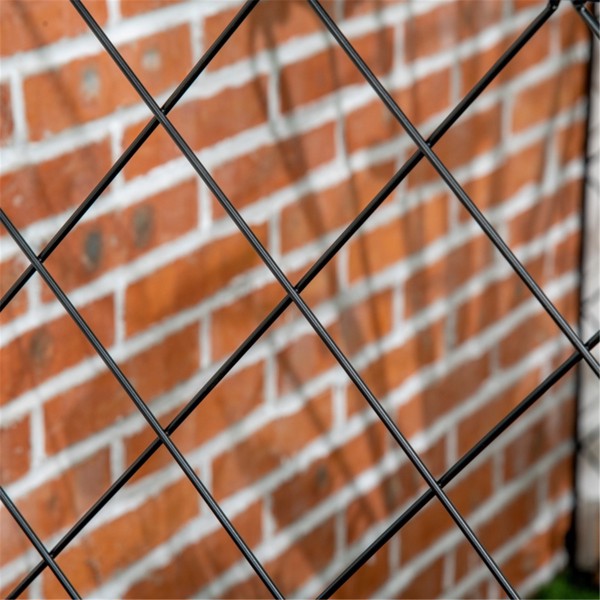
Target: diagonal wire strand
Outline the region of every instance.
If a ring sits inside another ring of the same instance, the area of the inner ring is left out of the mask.
[[[2,487],[0,485],[0,500],[5,506],[34,547],[43,558],[44,562],[49,566],[69,596],[74,599],[79,599],[80,596],[64,573],[36,534]]]
[[[476,458],[523,414],[576,365],[583,359],[579,352],[575,352],[549,375],[497,424],[475,444],[445,473],[439,479],[440,486],[444,487],[452,481]],[[431,490],[427,490],[384,531],[326,588],[316,598],[321,599],[329,598],[406,524],[424,508],[434,496]],[[600,330],[586,342],[586,347],[591,350],[600,342]]]
[[[47,260],[54,251],[81,219],[154,131],[159,126],[159,121],[153,117],[146,125],[96,186],[46,245],[38,256],[41,262]],[[232,20],[163,105],[162,110],[167,114],[171,111],[232,35],[260,0],[247,0]],[[0,299],[0,313],[16,295],[36,271],[30,264]]]
[[[580,0],[573,0],[572,4],[574,8],[579,14],[590,30],[597,39],[600,39],[600,24],[596,17],[593,15],[585,5],[585,2]]]
[[[279,267],[191,149],[168,118],[162,112],[152,97],[80,0],[71,0],[71,2],[86,22],[94,34],[156,117],[193,167],[213,193],[235,224],[294,302],[303,315],[375,412],[425,480],[498,582],[511,598],[518,598],[518,595],[457,509],[440,487],[431,473],[405,437],[342,352],[304,301]]]
[[[555,11],[548,4],[532,21],[439,125],[427,140],[429,145],[434,145],[450,128],[494,79],[535,34]],[[316,277],[344,245],[423,158],[421,151],[417,149],[407,161],[349,225],[297,283],[296,288],[300,293]],[[271,312],[209,379],[199,391],[164,429],[171,436],[177,429],[279,317],[293,301],[287,295]],[[98,500],[88,510],[56,544],[50,552],[55,556],[62,552],[119,490],[125,485],[162,445],[160,438],[156,438],[147,447]],[[45,561],[40,561],[9,594],[8,598],[15,598],[22,594],[35,578],[46,568]]]
[[[135,405],[162,442],[226,531],[275,599],[284,597],[235,528],[193,469],[162,427],[156,418],[134,388],[63,291],[36,256],[34,252],[15,227],[1,208],[0,210],[0,220],[16,243],[27,257],[85,336]]]
[[[581,353],[596,375],[600,379],[600,365],[585,346],[582,341],[497,232],[473,202],[439,158],[427,144],[421,135],[351,44],[318,0],[308,0],[312,8],[353,63],[394,116],[401,124],[407,133],[428,159],[434,168],[500,252],[575,348]]]

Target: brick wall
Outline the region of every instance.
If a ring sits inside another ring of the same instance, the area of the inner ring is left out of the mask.
[[[304,297],[435,474],[439,476],[571,351],[561,334],[424,160],[306,290]],[[286,595],[315,595],[425,488],[423,482],[293,305],[172,437]],[[173,121],[291,280],[296,281],[414,151],[413,145],[303,2],[262,2],[170,115]],[[164,426],[168,423],[284,294],[165,133],[159,127],[46,264]],[[588,48],[588,29],[565,2],[496,82],[436,147],[437,152],[572,324],[577,321],[579,213],[583,187]],[[149,120],[149,113],[67,1],[3,0],[1,8],[1,206],[38,252]],[[43,282],[36,275],[2,314],[2,393],[0,401],[1,483],[50,548],[155,437]],[[161,448],[57,560],[80,592],[91,597],[264,597],[267,593],[167,452]],[[570,525],[575,379],[568,378],[549,393],[447,490],[518,590],[527,594],[565,563],[564,537]],[[332,0],[325,5],[419,129],[427,136],[544,5],[544,1],[427,2]],[[339,591],[339,597],[498,597],[500,589],[441,507],[432,502]],[[233,16],[239,3],[96,0],[85,3],[161,104]],[[0,589],[5,595],[39,560],[3,507],[0,511]],[[3,293],[27,263],[4,231],[0,240]],[[29,598],[57,598],[65,593],[47,571],[29,587]]]

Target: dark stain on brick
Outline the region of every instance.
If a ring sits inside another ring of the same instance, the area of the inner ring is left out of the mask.
[[[102,258],[103,244],[102,235],[100,231],[91,231],[86,237],[84,245],[84,263],[88,269],[93,270],[97,268]]]
[[[135,211],[133,216],[134,242],[136,247],[141,248],[147,245],[151,238],[154,226],[154,215],[151,207],[147,206],[142,206]]]
[[[34,333],[30,342],[30,355],[35,365],[40,365],[46,362],[52,349],[52,341],[49,335],[43,330],[41,330]]]
[[[330,483],[329,473],[326,465],[319,465],[315,473],[315,481],[317,489],[320,490],[326,489],[329,487]]]

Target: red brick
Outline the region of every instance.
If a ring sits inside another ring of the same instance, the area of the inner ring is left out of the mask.
[[[173,436],[178,446],[184,450],[191,450],[197,447],[233,426],[262,405],[264,398],[264,366],[261,362],[230,374],[212,390],[201,406],[191,414]]]
[[[378,98],[370,103],[357,109],[348,115],[346,119],[345,136],[346,148],[351,154],[362,148],[368,148],[389,141],[403,134],[403,129],[385,105]],[[405,104],[399,101],[400,106],[406,111]]]
[[[528,243],[539,237],[543,237],[553,227],[565,221],[570,216],[580,211],[582,199],[581,181],[577,180],[566,184],[550,197],[546,197],[536,204],[517,215],[508,221],[508,238],[513,248]]]
[[[568,322],[573,325],[578,317],[579,313],[579,296],[577,290],[572,290],[564,297],[554,303],[557,308]],[[562,360],[566,359],[566,354],[562,354]]]
[[[554,250],[554,255],[553,274],[557,276],[571,272],[577,272],[580,266],[580,253],[582,241],[580,232],[575,232],[557,245]]]
[[[232,235],[207,244],[190,254],[156,270],[133,284],[127,289],[125,305],[125,317],[128,335],[134,334],[145,328],[194,305],[227,286],[236,277],[259,264],[261,260],[243,236],[236,232]],[[254,230],[259,239],[264,239],[266,228],[262,226],[254,226]]]
[[[191,596],[239,560],[243,560],[242,555],[223,529],[220,529],[185,548],[166,565],[149,572],[145,579],[135,584],[124,594],[124,598],[153,598],[160,599],[172,596],[181,598]],[[233,524],[239,531],[242,537],[250,547],[256,546],[260,540],[261,532],[261,506],[256,502],[244,512],[233,519]]]
[[[463,539],[455,548],[455,580],[459,581],[470,576],[475,570],[481,567],[482,563],[481,559],[467,540]],[[465,595],[465,598],[472,598],[478,600],[484,598],[488,598],[488,584],[486,581],[483,586],[476,586],[475,590],[481,587],[485,590],[483,594],[478,596],[473,594],[473,587],[470,587],[469,594]],[[483,545],[488,550],[487,545]]]
[[[496,594],[493,596],[489,596],[489,583],[485,580],[474,584],[467,587],[465,591],[461,592],[461,597],[465,600],[479,600],[490,597],[499,597],[501,593]],[[477,558],[480,563],[482,559]]]
[[[280,587],[284,594],[289,594],[318,573],[322,572],[333,559],[335,552],[335,521],[333,517],[326,521],[295,542],[289,549],[285,551],[276,559],[265,565],[268,571]]]
[[[288,252],[322,237],[334,229],[348,222],[359,213],[349,184],[346,181],[333,187],[320,191],[312,192],[283,208],[281,215],[281,247],[284,252]]]
[[[96,354],[92,346],[77,328],[69,316],[65,315],[20,336],[1,349],[1,369],[3,385],[2,396],[2,403],[6,403],[17,396],[79,362]],[[81,308],[80,313],[105,346],[111,346],[114,335],[114,309],[112,297],[106,297]]]
[[[587,129],[586,121],[582,119],[571,124],[559,130],[556,134],[555,141],[559,164],[561,166],[565,166],[571,161],[576,160],[580,160],[585,153]]]
[[[423,492],[426,488],[425,482],[411,462],[404,462],[401,467],[397,468],[393,473],[383,478],[374,489],[351,502],[347,508],[345,514],[348,542],[353,544],[366,534],[369,528],[379,522],[398,514],[398,510],[410,500],[415,498],[418,493]],[[445,441],[442,437],[434,446],[427,450],[419,453],[421,458],[430,470],[436,472],[442,472],[445,461]]]
[[[374,594],[379,588],[385,584],[389,577],[393,574],[390,570],[389,561],[390,563],[388,545],[384,546],[351,577],[332,597],[337,599],[350,598],[371,598],[378,597]]]
[[[322,30],[322,26],[314,13],[307,4],[296,2],[269,2],[261,3],[253,10],[240,27],[211,63],[210,68],[214,69],[223,67],[237,61],[252,57],[262,50],[275,47],[291,39],[306,35]],[[239,9],[223,11],[206,18],[204,22],[204,31],[206,42],[212,44],[230,22]],[[322,3],[327,8],[331,0]]]
[[[3,578],[0,584],[0,597],[7,598],[16,585],[21,581],[21,576],[14,574],[10,574],[5,578]],[[0,523],[4,526],[9,525],[4,523],[3,515],[7,512],[3,505],[0,508]],[[2,549],[0,549],[0,565],[4,564],[3,558]],[[22,594],[22,598],[29,597]],[[18,527],[15,522],[14,527]],[[24,594],[28,594],[27,590]]]
[[[586,62],[570,65],[557,74],[527,88],[517,94],[514,100],[514,107],[512,117],[512,130],[518,132],[548,119],[565,109],[575,105],[577,101],[586,95],[588,75]]]
[[[348,223],[359,214],[362,209],[389,180],[395,171],[394,164],[390,162],[370,167],[370,168],[353,174],[350,179],[322,191],[311,192],[283,209],[281,215],[281,245],[283,252],[288,252],[313,241]]]
[[[517,585],[545,566],[549,564],[559,551],[564,551],[566,539],[571,523],[571,513],[559,516],[553,523],[551,528],[528,539],[510,558],[501,565],[502,570],[512,584]]]
[[[378,16],[383,8],[385,7],[386,3],[374,2],[371,0],[345,0],[342,6],[344,12],[343,13],[344,18],[351,18],[360,15],[372,13]],[[331,10],[329,14],[332,14]]]
[[[24,83],[26,113],[31,139],[38,140],[60,131],[107,115],[119,109],[141,101],[138,95],[107,54],[103,52],[96,56],[73,61],[55,70],[31,76]],[[131,43],[120,49],[122,55],[152,95],[157,95],[176,85],[185,77],[191,66],[191,52],[188,25],[183,25]]]
[[[432,501],[404,526],[400,532],[401,556],[402,563],[407,563],[423,551],[432,547],[435,543],[456,526],[444,507],[439,501]]]
[[[434,422],[437,417],[437,411],[425,411],[423,404],[424,394],[418,393],[400,406],[397,411],[396,422],[401,431],[408,439],[421,432],[425,432],[428,427]],[[431,396],[431,401],[435,404],[435,388],[427,391],[427,396]],[[426,366],[426,361],[423,366]]]
[[[449,251],[444,257],[418,271],[407,280],[405,286],[405,303],[407,315],[415,314],[436,300],[450,295],[471,278],[491,265],[493,254],[493,247],[490,241],[481,235],[458,247]]]
[[[342,351],[348,355],[355,353],[368,344],[380,340],[392,331],[392,308],[392,293],[388,289],[371,296],[364,301],[347,308],[340,313],[338,322],[332,330],[336,332],[335,339]]]
[[[377,487],[352,501],[345,510],[345,518],[348,542],[352,544],[361,538],[373,526],[387,518],[405,502],[410,498],[409,494],[403,482],[407,477],[408,472],[414,470],[413,466],[407,463],[397,470],[391,476],[387,476]]]
[[[541,11],[545,7],[545,3],[540,0],[512,0],[513,7],[513,11],[517,13],[526,10],[531,10],[537,8]]]
[[[456,330],[457,342],[461,343],[474,336],[496,323],[518,307],[532,298],[531,293],[516,275],[511,275],[509,278],[493,282],[481,292],[469,298],[458,307],[456,318]],[[543,272],[544,262],[544,256],[527,262],[524,266],[538,282],[544,281],[537,276]]]
[[[322,435],[330,431],[332,422],[332,411],[330,393],[325,393],[310,401],[304,408],[292,415],[279,418],[269,423],[229,450],[214,459],[213,466],[213,492],[218,501],[246,487],[250,487],[258,480],[279,467],[312,441]]]
[[[533,484],[502,507],[481,526],[474,529],[484,547],[493,554],[503,545],[507,543],[514,537],[530,526],[537,514],[537,495]],[[456,552],[455,578],[459,581],[481,565],[481,560],[474,551],[471,545],[465,540],[458,545]]]
[[[14,128],[11,104],[11,93],[8,84],[0,85],[0,144],[5,145],[11,142]]]
[[[123,17],[133,17],[148,12],[159,10],[162,8],[174,5],[181,0],[120,0],[120,10]]]
[[[352,152],[364,147],[370,147],[390,140],[398,136],[403,135],[405,130],[379,98],[356,110],[347,116],[345,131],[347,149]],[[406,88],[395,91],[391,90],[395,100],[402,110],[415,125],[419,125],[448,106],[450,102],[450,68],[434,73],[418,80]]]
[[[2,0],[0,15],[0,45],[2,57],[19,52],[35,49],[62,39],[82,34],[88,31],[87,25],[71,5],[60,2],[49,2],[45,0],[29,0],[25,2],[17,0]],[[92,0],[86,3],[87,8],[101,25],[106,23],[107,9],[105,0]]]
[[[299,62],[288,65],[282,69],[280,77],[280,93],[282,110],[288,112],[304,104],[315,101],[340,89],[341,87],[365,82],[364,77],[336,44],[332,48]],[[375,33],[371,33],[351,42],[354,47],[377,76],[385,74],[391,69],[393,53],[393,30],[389,28],[382,28]]]
[[[435,146],[434,150],[446,167],[451,170],[468,163],[478,156],[495,148],[501,141],[501,106],[497,104],[488,109],[475,114],[453,126],[441,139]],[[428,182],[442,180],[438,174],[427,160],[423,160],[420,165],[411,172],[408,179],[410,187]],[[452,198],[455,202],[459,200]]]
[[[62,394],[49,400],[44,406],[44,412],[46,436],[46,450],[50,454],[93,435],[135,411],[134,404],[125,393],[113,375],[104,371],[101,375],[88,382],[76,386]]]
[[[502,158],[499,166],[490,173],[476,179],[464,183],[463,188],[482,212],[510,198],[525,186],[529,184],[541,184],[545,167],[546,153],[544,142],[537,142],[511,156]],[[461,208],[459,215],[459,219],[464,222],[472,219],[469,213]]]
[[[503,367],[513,365],[536,348],[550,339],[559,335],[559,329],[545,312],[531,317],[521,324],[503,339],[499,346],[499,354],[500,362]],[[558,310],[563,314],[572,309],[576,306],[576,298],[571,294],[554,303]]]
[[[381,191],[396,172],[394,161],[389,161],[372,165],[361,171],[353,171],[349,182],[356,205],[358,209],[362,209]]]
[[[444,567],[444,558],[442,557],[435,560],[431,563],[412,580],[407,586],[402,589],[401,597],[415,599],[420,598],[427,599],[440,597],[443,591],[442,587]]]
[[[260,580],[260,579],[253,574],[250,578],[243,581],[230,587],[222,593],[220,597],[224,600],[238,600],[242,598],[246,600],[261,600],[265,598],[268,593],[264,585]]]
[[[443,321],[438,321],[428,328],[421,330],[401,346],[382,354],[373,362],[361,370],[360,375],[377,398],[382,398],[398,387],[407,379],[426,366],[438,360],[444,354],[445,338]],[[348,390],[347,404],[349,414],[364,410],[367,406],[366,401],[354,385],[349,385]]]
[[[213,314],[211,320],[212,360],[221,360],[233,352],[271,311],[286,294],[278,282],[274,282],[251,292],[230,304],[217,308]],[[274,324],[271,328],[274,330],[285,322],[289,322],[290,311],[286,311]]]
[[[334,297],[341,292],[341,288],[339,282],[340,279],[338,269],[340,264],[334,261],[329,267],[320,272],[302,292],[302,297],[309,307],[314,307]],[[298,282],[309,269],[302,269],[289,274],[289,278],[291,282]],[[294,305],[294,307],[287,310],[286,312],[290,318],[304,318],[301,314],[298,308]]]
[[[152,248],[176,239],[196,227],[198,218],[197,185],[195,181],[190,181],[153,196],[120,212],[102,215],[96,219],[79,224],[45,263],[63,289],[69,291],[92,281],[106,272],[134,260]],[[52,296],[52,292],[44,287],[43,298],[49,300]]]
[[[454,48],[457,43],[478,33],[488,26],[498,23],[502,16],[502,4],[495,2],[476,2],[467,4],[460,2],[452,2],[412,17],[406,24],[404,49],[407,62]]]
[[[0,263],[0,290],[1,294],[6,293],[21,274],[30,263],[24,257],[19,256]],[[5,324],[9,322],[26,311],[28,306],[27,294],[22,292],[17,294],[0,314],[0,324]]]
[[[538,513],[536,491],[533,485],[532,485],[502,507],[499,512],[489,518],[483,526],[479,528],[478,534],[485,547],[490,551],[495,551],[503,544],[525,529],[533,520]],[[498,527],[498,523],[502,523],[502,527]]]
[[[446,194],[441,194],[410,210],[406,214],[364,234],[360,234],[349,244],[349,276],[352,281],[365,277],[373,276],[378,272],[425,248],[429,244],[447,233],[448,223],[448,198]]]
[[[55,452],[84,439],[107,427],[136,410],[133,402],[110,373],[105,373],[91,381],[78,386],[48,402],[44,407],[48,452]],[[181,383],[197,372],[199,363],[198,326],[193,325],[172,335],[161,342],[120,365],[123,372],[145,402],[147,402]]]
[[[81,594],[89,594],[95,587],[142,557],[167,540],[180,530],[198,514],[198,494],[188,480],[184,478],[149,498],[144,504],[96,529],[84,538],[82,544],[69,549],[61,555],[61,562],[68,568],[69,576]],[[47,578],[44,590],[46,597],[56,598],[61,596],[61,586],[55,578]]]
[[[265,77],[259,77],[238,87],[231,87],[213,96],[190,101],[177,106],[168,116],[182,135],[189,146],[196,152],[243,131],[267,121],[267,83]],[[125,177],[130,178],[140,175],[168,161],[182,157],[181,152],[164,129],[160,126],[150,136],[124,170]],[[127,147],[135,138],[149,120],[145,119],[125,130],[123,137],[123,146]],[[224,107],[226,107],[226,118],[224,118]]]
[[[333,123],[328,124],[304,134],[259,149],[225,164],[215,169],[213,176],[235,207],[239,209],[297,181],[319,166],[332,160],[335,154],[335,133]],[[225,216],[225,212],[218,201],[213,197],[213,215],[217,218]]]
[[[185,453],[195,449],[236,423],[258,407],[262,403],[264,386],[263,375],[264,365],[257,364],[229,376],[212,390],[201,406],[196,408],[171,437],[180,450]],[[125,439],[126,461],[131,464],[157,437],[151,428],[145,426],[141,431]],[[173,462],[173,457],[164,449],[160,449],[139,474],[143,477]],[[160,422],[165,428],[183,407],[179,406],[161,417]]]
[[[67,569],[70,580],[81,594],[89,595],[92,590],[106,581],[120,569],[126,567],[159,544],[165,541],[197,513],[198,508],[197,495],[187,480],[182,480],[162,491],[135,510],[103,525],[89,534],[84,533],[61,554],[60,562]],[[55,577],[44,577],[43,589],[45,597],[54,598],[61,597],[62,589]]]
[[[4,566],[17,556],[23,553],[31,548],[31,544],[4,505],[0,503],[0,565]],[[12,585],[6,585],[6,581],[2,580],[2,584],[3,598],[8,598],[8,594],[17,583],[19,578],[15,576]],[[16,501],[17,508],[20,508],[20,501]]]
[[[571,47],[580,43],[589,43],[591,38],[591,31],[580,16],[574,11],[561,11],[551,23],[558,28],[560,36],[560,47],[563,52],[567,50]]]
[[[124,443],[126,456],[126,461],[128,465],[134,462],[151,443],[153,443],[157,436],[152,428],[144,421],[143,425],[140,431],[124,439]],[[130,480],[134,485],[138,483],[143,479],[169,466],[176,464],[174,457],[162,444],[158,449],[139,471]],[[159,419],[160,424],[164,426],[167,419]],[[185,452],[184,448],[179,448],[181,452]],[[167,416],[175,416],[171,414]]]
[[[505,450],[505,465],[504,476],[507,481],[518,477],[529,471],[531,467],[553,449],[557,448],[566,441],[572,439],[575,430],[574,425],[575,414],[573,401],[569,401],[554,409],[548,414],[530,426],[526,432],[521,435],[508,445]]]
[[[517,77],[530,68],[546,59],[550,54],[550,27],[542,27],[526,45],[509,63],[486,89],[492,89]],[[508,36],[487,50],[472,55],[461,61],[461,95],[465,95],[485,74],[508,47],[513,40],[513,36]]]
[[[467,517],[476,511],[493,495],[493,462],[491,458],[482,464],[479,460],[476,465],[470,467],[455,480],[448,489],[448,494],[451,500],[459,512],[463,517]]]
[[[96,143],[90,144],[51,160],[35,165],[28,165],[16,171],[7,173],[0,178],[0,202],[3,209],[16,226],[21,228],[34,222],[60,213],[78,206],[92,190],[111,165],[110,145],[108,139]]]
[[[442,138],[436,146],[436,152],[447,168],[453,169],[465,164],[474,158],[496,147],[501,142],[501,124],[502,118],[501,105],[497,104],[486,110],[481,111],[451,128]]]
[[[289,392],[296,390],[313,378],[336,366],[338,363],[325,344],[314,332],[310,332],[293,342],[277,355],[278,385],[278,393],[282,395]]]
[[[0,431],[0,453],[1,457],[0,464],[0,481],[2,485],[6,485],[22,476],[29,470],[30,464],[30,419],[28,415],[25,416],[9,425],[3,425]]]
[[[417,422],[421,422],[423,429],[441,416],[449,412],[466,400],[484,385],[490,374],[490,356],[484,353],[482,356],[461,365],[444,376],[437,378],[422,392],[418,396],[420,400],[420,408],[418,404],[413,408],[412,413],[420,412],[420,417]]]
[[[272,497],[273,514],[279,527],[284,527],[299,520],[303,515],[342,487],[352,483],[360,473],[378,464],[384,454],[389,434],[380,422],[370,426],[361,434],[329,453],[327,457],[317,460],[274,491]]]
[[[108,487],[111,481],[108,451],[104,450],[67,470],[60,475],[34,489],[27,496],[14,500],[17,507],[37,534],[43,540],[71,525],[89,508]],[[20,531],[3,523],[0,527],[0,548],[2,548],[2,561],[7,562],[31,548],[31,544]],[[3,518],[12,519],[3,509],[0,514]]]
[[[573,455],[569,454],[554,465],[551,468],[547,476],[549,484],[549,498],[554,501],[559,499],[566,494],[573,494],[574,482],[574,464]]]
[[[458,428],[458,452],[462,455],[468,451],[486,434],[497,424],[530,393],[541,380],[540,372],[538,368],[521,378],[518,382],[485,403],[479,409],[462,420]]]

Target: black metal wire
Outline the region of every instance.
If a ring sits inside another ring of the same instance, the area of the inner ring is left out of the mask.
[[[547,5],[509,47],[434,131],[426,142],[430,145],[435,145],[441,138],[512,59],[526,44],[548,19],[553,13],[553,9]],[[295,287],[300,293],[313,280],[390,194],[408,175],[424,156],[419,149],[410,158],[346,228],[298,282]],[[293,301],[287,295],[228,358],[199,391],[174,418],[164,430],[171,436],[177,429],[279,317]],[[53,555],[58,555],[70,543],[121,488],[125,485],[162,445],[160,438],[156,438],[137,458],[97,501],[57,543],[52,550]],[[7,598],[17,598],[45,568],[45,564],[42,560],[11,592]]]
[[[450,128],[548,19],[554,12],[547,5],[509,47],[434,131],[426,142],[433,146]],[[411,157],[347,227],[298,282],[295,287],[300,293],[313,280],[345,244],[422,159],[423,155],[418,149]],[[177,429],[270,327],[293,301],[287,295],[230,356],[180,412],[174,418],[164,430],[171,436]],[[156,438],[123,473],[98,500],[57,543],[52,550],[54,557],[63,551],[68,545],[121,488],[125,485],[162,445],[160,438]],[[45,568],[46,564],[42,560],[10,593],[8,598],[17,598]]]
[[[575,352],[548,376],[496,425],[475,444],[450,468],[438,479],[440,487],[445,487],[537,401],[576,365],[581,361],[582,356],[579,352]],[[380,549],[409,521],[435,497],[431,490],[427,490],[361,553],[317,598],[322,599],[330,597]],[[591,350],[600,342],[600,330],[586,342],[586,347]]]
[[[525,284],[576,349],[581,353],[596,375],[600,378],[600,364],[587,349],[582,341],[511,250],[438,157],[428,145],[421,135],[351,44],[318,0],[307,0],[318,16],[363,76],[408,134],[429,160],[431,164],[461,202]]]
[[[194,153],[151,96],[98,24],[80,0],[71,0],[94,34],[149,108],[160,121],[167,132],[199,175],[216,197],[235,224],[294,302],[303,315],[369,404],[428,484],[434,491],[439,500],[502,587],[511,598],[518,598],[518,595],[457,509],[440,487],[431,473],[407,440],[348,360],[301,297],[276,263]]]
[[[160,121],[153,117],[136,137],[111,168],[43,249],[38,256],[41,262],[45,261],[53,252],[81,219],[115,178],[127,164],[143,144],[158,126]],[[209,48],[163,105],[162,109],[166,115],[171,111],[232,35],[242,23],[254,7],[258,4],[259,0],[247,0],[232,20]],[[13,284],[0,300],[0,313],[36,271],[30,264]]]
[[[49,287],[98,354],[157,435],[174,459],[212,511],[274,598],[283,598],[283,596],[258,560],[190,465],[169,437],[153,414],[111,356],[47,270],[1,208],[0,209],[0,220],[19,247]]]
[[[54,559],[48,552],[44,545],[32,529],[27,521],[6,493],[2,486],[0,486],[0,500],[5,506],[29,540],[43,558],[44,562],[49,566],[69,596],[74,599],[78,599],[81,597]]]
[[[573,0],[572,4],[575,9],[580,15],[593,34],[597,39],[600,39],[600,23],[596,18],[587,8],[584,1],[577,0]]]
[[[327,27],[417,145],[418,149],[405,164],[361,212],[294,287],[290,283],[177,131],[165,116],[259,0],[248,1],[232,22],[177,89],[160,109],[79,0],[70,0],[155,116],[40,254],[39,260],[1,209],[0,219],[32,264],[13,285],[0,301],[0,312],[21,288],[35,270],[39,272],[122,385],[128,385],[141,404],[125,389],[158,435],[155,440],[55,546],[46,560],[38,564],[11,594],[23,589],[48,565],[52,567],[53,559],[67,545],[161,445],[165,444],[175,459],[203,497],[202,484],[193,471],[187,473],[185,460],[168,436],[177,428],[291,303],[295,303],[429,485],[429,489],[337,578],[319,597],[327,597],[341,586],[371,556],[435,495],[439,499],[510,597],[518,596],[442,489],[538,398],[583,357],[599,375],[598,364],[588,350],[598,342],[598,334],[585,345],[531,278],[506,245],[430,149],[463,113],[473,101],[551,15],[558,5],[558,0],[552,0],[425,142],[323,9],[317,0],[307,0]],[[407,441],[299,294],[418,163],[423,157],[427,158],[516,271],[578,351],[562,365],[437,481],[432,476]],[[268,316],[227,360],[164,431],[113,361],[42,264],[66,236],[147,138],[160,122],[164,127],[288,294]],[[238,545],[246,559],[261,576],[252,562],[243,546]],[[575,6],[587,23],[587,9]],[[225,522],[219,520],[229,534],[227,517],[223,515]],[[267,573],[266,580],[261,577],[272,593]],[[221,509],[210,496],[216,510]],[[282,597],[276,589],[275,597]]]

